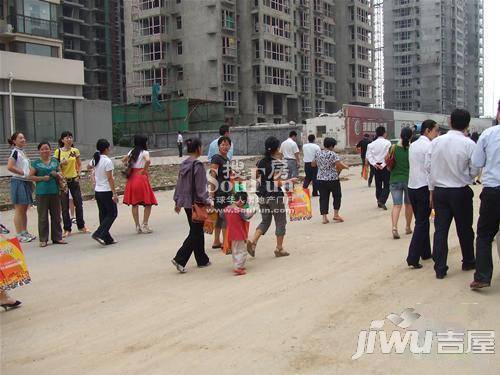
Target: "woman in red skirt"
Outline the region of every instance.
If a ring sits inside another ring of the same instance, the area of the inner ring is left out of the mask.
[[[153,232],[149,227],[148,223],[151,211],[153,205],[157,205],[157,201],[149,181],[148,173],[148,169],[151,163],[149,153],[147,150],[147,137],[140,135],[135,135],[134,140],[134,147],[123,160],[124,164],[130,167],[130,172],[125,189],[124,200],[124,204],[132,206],[132,213],[136,228],[138,234],[143,233],[148,234]],[[144,214],[142,226],[140,223],[139,214],[139,205],[144,206]]]

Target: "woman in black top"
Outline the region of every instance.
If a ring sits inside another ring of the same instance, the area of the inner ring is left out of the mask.
[[[220,238],[221,230],[225,236],[226,225],[223,213],[223,209],[231,204],[230,200],[232,189],[232,185],[230,180],[231,176],[231,166],[227,155],[231,147],[231,139],[225,136],[221,136],[218,141],[219,153],[214,155],[211,160],[209,184],[209,194],[214,203],[214,207],[218,214],[218,218],[215,225],[213,249],[222,248],[222,243]]]
[[[292,185],[298,179],[283,180],[287,174],[286,165],[282,160],[279,152],[280,142],[276,137],[268,137],[265,142],[265,157],[257,163],[257,169],[255,178],[259,185],[257,192],[262,220],[256,230],[252,240],[247,240],[247,249],[249,254],[254,257],[257,243],[260,237],[266,233],[271,224],[272,218],[274,218],[276,228],[275,232],[277,243],[275,253],[276,257],[288,256],[290,254],[283,249],[283,243],[286,230],[286,211],[284,201],[284,194],[281,187],[286,184]]]

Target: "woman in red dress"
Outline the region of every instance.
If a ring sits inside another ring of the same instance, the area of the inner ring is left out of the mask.
[[[151,211],[153,205],[157,205],[157,201],[149,181],[148,173],[148,169],[151,163],[149,153],[147,150],[147,137],[142,135],[135,135],[134,140],[134,147],[123,160],[124,164],[130,168],[130,172],[125,189],[124,200],[124,204],[132,206],[132,213],[136,228],[138,234],[143,233],[148,234],[152,232],[148,224]],[[139,205],[144,206],[144,213],[142,225],[140,224],[139,213]]]

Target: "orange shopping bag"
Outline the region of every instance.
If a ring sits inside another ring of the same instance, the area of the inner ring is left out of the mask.
[[[0,290],[9,290],[30,283],[31,279],[27,267],[24,255],[19,242],[17,238],[11,239],[7,239],[3,237],[0,237]]]
[[[214,211],[209,213],[208,212],[208,217],[206,221],[205,219],[204,226],[204,232],[207,234],[213,234],[213,233],[215,226],[216,220],[217,222],[218,215],[216,211]]]
[[[312,217],[312,208],[311,203],[310,192],[308,188],[304,188],[298,185],[291,191],[287,191],[288,199],[288,205],[290,212],[290,221],[310,220]]]
[[[362,170],[362,174],[361,174],[363,179],[368,180],[368,165],[364,164]]]

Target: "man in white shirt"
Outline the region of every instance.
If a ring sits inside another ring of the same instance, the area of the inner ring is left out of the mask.
[[[313,191],[312,196],[318,196],[318,189],[317,176],[318,168],[312,166],[312,163],[315,158],[316,153],[321,150],[320,146],[315,143],[315,139],[316,139],[314,134],[310,134],[308,137],[308,143],[304,144],[302,148],[303,152],[303,157],[305,173],[305,178],[303,184],[303,188],[308,188],[311,182],[313,183]]]
[[[470,121],[470,113],[461,109],[457,109],[452,112],[450,120],[451,130],[445,135],[438,137],[432,141],[427,160],[430,164],[429,186],[433,206],[435,210],[435,230],[433,248],[434,267],[437,279],[443,279],[446,275],[448,268],[447,264],[448,246],[448,233],[452,220],[455,220],[462,253],[462,271],[475,269],[473,218],[473,192],[470,186],[479,172],[479,168],[472,165],[471,158],[475,148],[475,144],[466,134]]]
[[[366,157],[370,165],[374,168],[375,174],[376,196],[378,207],[387,210],[386,203],[389,196],[389,185],[390,173],[386,166],[385,159],[391,146],[391,142],[386,139],[386,129],[382,126],[376,127],[376,133],[377,139],[369,144],[368,144]]]
[[[179,153],[179,157],[182,157],[183,155],[183,137],[180,131],[178,133],[177,140],[177,144]]]
[[[478,289],[490,286],[493,271],[492,248],[492,243],[499,230],[500,218],[500,126],[498,125],[484,131],[481,135],[472,156],[472,164],[476,167],[483,168],[482,182],[483,188],[480,198],[481,198],[480,214],[477,226],[476,251],[476,271],[474,275],[474,281],[469,285],[473,289]]]
[[[428,187],[429,171],[427,167],[426,158],[429,153],[431,146],[431,141],[439,135],[439,128],[436,122],[432,120],[427,120],[422,123],[420,132],[420,136],[415,142],[411,143],[409,150],[409,177],[408,188],[409,196],[415,217],[415,226],[407,257],[407,265],[416,269],[422,268],[420,259],[426,260],[431,258],[430,229],[430,222],[429,218],[431,213],[430,193]]]
[[[282,153],[287,165],[288,175],[287,179],[298,177],[299,173],[300,157],[299,159],[300,152],[298,146],[296,142],[297,138],[297,132],[292,130],[289,134],[289,138],[281,144],[280,151]]]

